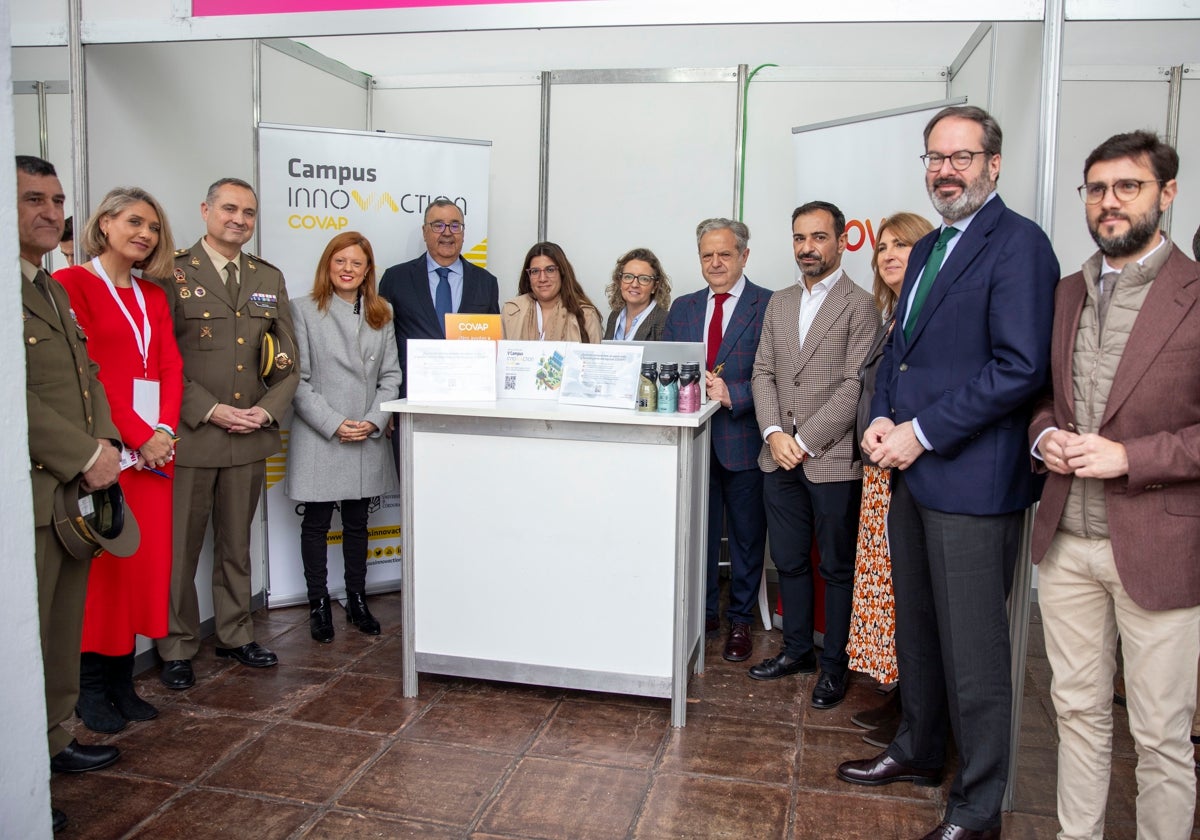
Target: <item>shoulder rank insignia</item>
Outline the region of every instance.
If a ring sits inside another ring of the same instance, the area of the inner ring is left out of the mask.
[[[187,284],[186,276],[184,270],[180,268],[176,268],[174,271],[174,275],[176,284]]]

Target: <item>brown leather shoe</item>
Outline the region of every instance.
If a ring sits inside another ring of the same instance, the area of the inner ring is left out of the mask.
[[[921,840],[999,840],[1001,833],[1000,826],[985,830],[975,830],[944,822],[926,835]]]
[[[884,752],[872,758],[844,762],[837,769],[837,777],[843,781],[855,784],[870,786],[878,786],[900,781],[909,781],[920,786],[938,786],[941,782],[942,769],[930,770],[910,767],[897,762]]]
[[[752,643],[749,624],[744,622],[733,622],[726,643],[723,653],[723,658],[728,661],[739,662],[748,659],[752,650]]]

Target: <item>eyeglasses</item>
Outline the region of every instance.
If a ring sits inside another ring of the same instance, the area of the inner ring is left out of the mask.
[[[435,233],[442,234],[447,230],[456,235],[462,233],[465,225],[461,222],[451,222],[435,221],[427,224]]]
[[[1110,185],[1102,182],[1092,182],[1086,183],[1077,188],[1080,198],[1088,205],[1095,205],[1101,203],[1110,188],[1118,201],[1125,202],[1132,201],[1138,197],[1144,185],[1153,183],[1161,186],[1164,182],[1160,180],[1144,180],[1122,179],[1114,182]]]
[[[629,273],[624,273],[620,275],[620,282],[625,285],[631,285],[635,283],[642,286],[647,286],[653,283],[658,277],[650,275],[636,275]]]
[[[929,153],[919,156],[928,171],[937,171],[941,169],[944,162],[949,159],[954,170],[959,171],[964,171],[972,165],[975,156],[989,154],[985,151],[976,151],[960,150],[947,155],[936,153]]]
[[[544,268],[532,268],[526,269],[526,272],[531,279],[535,279],[543,274],[548,278],[552,278],[558,275],[559,271],[558,267],[554,265],[551,265]]]

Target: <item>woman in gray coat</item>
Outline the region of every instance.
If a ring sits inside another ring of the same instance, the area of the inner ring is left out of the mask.
[[[380,626],[365,603],[368,508],[372,498],[398,489],[391,449],[383,434],[389,416],[379,408],[381,402],[398,397],[401,378],[390,306],[377,294],[374,257],[370,242],[358,232],[344,232],[331,239],[319,261],[311,296],[291,301],[302,377],[293,402],[295,416],[290,436],[285,494],[305,503],[301,529],[301,551],[310,605],[310,630],[315,641],[331,643],[334,632],[327,582],[327,539],[335,504],[342,514],[347,620],[364,633],[379,635]]]

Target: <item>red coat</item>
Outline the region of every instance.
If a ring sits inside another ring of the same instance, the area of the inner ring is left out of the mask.
[[[86,601],[82,651],[121,656],[134,650],[135,633],[153,638],[166,635],[172,548],[172,479],[129,468],[122,473],[120,483],[127,503],[137,519],[141,534],[141,546],[132,557],[120,558],[104,553],[92,563]],[[115,424],[126,447],[136,450],[154,434],[154,428],[135,413],[133,405],[133,379],[139,378],[157,379],[160,383],[159,422],[178,428],[183,386],[182,363],[174,333],[174,325],[164,291],[150,281],[137,281],[145,299],[151,334],[146,370],[128,321],[101,280],[83,265],[60,270],[53,276],[67,289],[76,318],[88,337],[88,354],[100,367],[98,378],[104,384]],[[117,289],[140,332],[143,318],[131,290]],[[173,463],[162,470],[172,476]]]
[[[1171,244],[1172,252],[1148,290],[1116,372],[1097,434],[1125,445],[1128,454],[1129,475],[1104,481],[1104,498],[1115,565],[1123,585],[1134,602],[1146,610],[1165,610],[1200,605],[1200,363],[1200,267]],[[1030,444],[1047,428],[1071,429],[1075,419],[1072,371],[1073,347],[1086,294],[1082,272],[1063,278],[1056,291],[1052,353],[1053,394],[1040,403],[1030,426]],[[1061,518],[1072,478],[1049,473],[1034,523],[1031,553],[1035,564],[1043,558]]]

